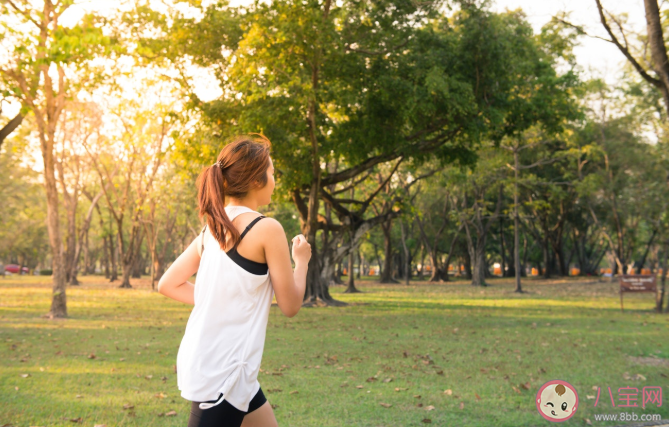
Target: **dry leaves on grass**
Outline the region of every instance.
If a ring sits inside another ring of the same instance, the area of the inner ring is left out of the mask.
[[[386,408],[389,408],[393,405],[391,404],[380,402],[380,405]]]
[[[430,405],[424,408],[424,409],[428,411],[434,410],[436,408],[432,405]]]
[[[134,409],[134,405],[130,404],[124,404],[123,407],[124,410],[129,410]]]
[[[162,417],[164,416],[168,417],[172,417],[177,415],[177,412],[175,411],[171,411],[164,413],[160,413],[159,412],[158,417]]]
[[[449,396],[453,394],[453,391],[450,389],[448,389],[444,391],[444,394],[449,395]]]
[[[638,374],[631,375],[627,372],[626,371],[623,375],[623,379],[627,380],[638,381],[646,381],[646,377],[641,374],[636,373]]]
[[[167,397],[167,395],[162,392],[158,393],[153,396],[156,398],[163,399]]]
[[[424,423],[430,423],[432,422],[431,419],[425,418],[421,421]]]

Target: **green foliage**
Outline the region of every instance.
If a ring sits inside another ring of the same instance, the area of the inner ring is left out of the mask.
[[[0,152],[0,168],[3,172],[0,176],[0,215],[2,225],[0,229],[0,261],[20,263],[34,269],[39,263],[44,263],[48,249],[48,236],[46,226],[46,206],[38,173],[31,169],[24,161],[27,152],[30,148],[22,138],[14,138],[4,143]]]

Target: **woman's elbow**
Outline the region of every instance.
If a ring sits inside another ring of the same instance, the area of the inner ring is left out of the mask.
[[[165,295],[166,288],[165,283],[164,279],[163,281],[164,276],[163,274],[163,276],[158,282],[157,287],[157,291],[162,294]]]
[[[296,316],[300,310],[301,306],[301,302],[297,307],[293,308],[287,315],[287,317],[291,318]]]

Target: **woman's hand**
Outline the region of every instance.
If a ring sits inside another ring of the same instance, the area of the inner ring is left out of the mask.
[[[292,257],[296,265],[301,264],[308,264],[311,257],[311,247],[304,236],[301,233],[292,239],[293,246],[292,249]]]

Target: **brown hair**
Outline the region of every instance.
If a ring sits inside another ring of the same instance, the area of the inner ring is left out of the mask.
[[[240,234],[228,217],[225,210],[225,197],[244,198],[250,189],[263,188],[267,183],[267,170],[270,165],[269,155],[271,143],[266,137],[257,134],[239,136],[223,147],[217,158],[217,163],[204,168],[197,180],[199,217],[206,215],[206,222],[212,234],[224,251],[228,232],[234,247],[239,242]]]
[[[562,396],[566,391],[566,390],[564,386],[565,385],[559,384],[555,386],[555,392],[560,396]]]

